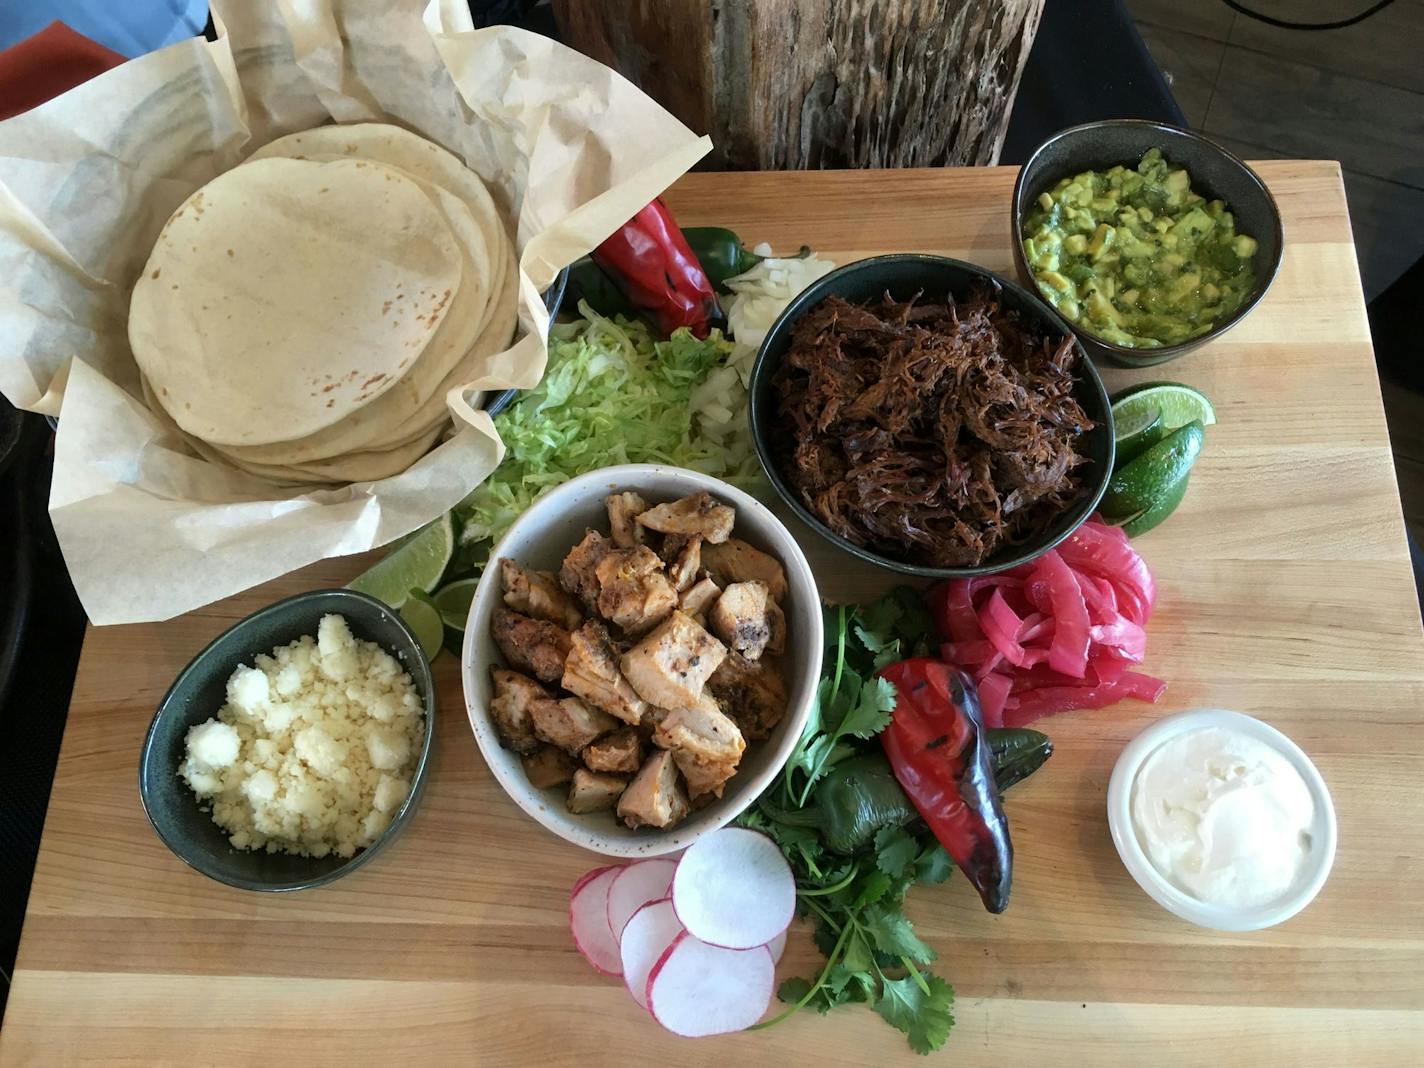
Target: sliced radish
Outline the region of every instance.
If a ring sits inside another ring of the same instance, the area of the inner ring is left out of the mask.
[[[648,903],[668,897],[676,862],[668,859],[653,859],[636,863],[620,869],[609,890],[607,910],[608,924],[615,941],[620,940],[624,926],[636,911]]]
[[[684,854],[676,867],[671,894],[680,921],[689,932],[706,943],[731,949],[749,949],[765,945],[788,928],[795,914],[795,879],[778,846],[764,833],[743,828],[725,828],[699,838]]]
[[[784,952],[787,940],[787,931],[783,931],[766,944],[766,948],[774,963],[779,963]]]
[[[592,869],[578,878],[572,888],[570,894],[571,897],[575,895],[590,881],[595,877],[606,871],[616,868],[616,865],[609,865]]]
[[[621,954],[624,979],[633,998],[642,1008],[647,1008],[646,992],[648,978],[653,967],[683,930],[669,898],[647,904],[634,913],[622,929]]]
[[[759,1021],[771,1001],[774,985],[774,965],[765,945],[749,950],[734,950],[708,944],[685,932],[678,934],[653,967],[647,983],[647,1007],[657,1021],[673,1033],[690,1038],[739,1031]]]
[[[571,897],[569,910],[571,930],[576,946],[594,968],[601,973],[612,976],[621,976],[621,957],[618,945],[608,928],[607,915],[608,894],[613,881],[623,869],[609,866],[577,884]]]

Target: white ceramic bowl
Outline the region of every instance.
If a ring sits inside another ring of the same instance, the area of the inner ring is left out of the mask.
[[[1327,786],[1311,759],[1284,734],[1264,722],[1237,712],[1218,709],[1201,709],[1172,715],[1145,729],[1125,747],[1114,768],[1109,785],[1107,804],[1111,837],[1124,864],[1140,887],[1167,910],[1194,924],[1223,931],[1251,931],[1273,926],[1294,916],[1313,900],[1327,879],[1334,860],[1337,837],[1336,815]],[[1228,908],[1199,901],[1177,888],[1158,872],[1142,848],[1132,824],[1130,810],[1132,785],[1144,760],[1169,739],[1188,732],[1217,726],[1245,734],[1275,749],[1293,765],[1306,783],[1315,805],[1315,822],[1311,832],[1313,844],[1307,866],[1284,896],[1265,905],[1248,908]]]
[[[787,649],[782,661],[788,696],[788,711],[768,739],[749,743],[737,773],[728,783],[723,797],[665,831],[627,829],[611,812],[575,815],[565,809],[565,789],[537,790],[529,784],[517,755],[501,745],[488,711],[492,691],[489,668],[503,662],[490,634],[489,619],[503,597],[498,567],[486,568],[471,604],[463,645],[462,672],[468,716],[483,757],[501,786],[524,811],[555,834],[589,850],[615,857],[646,857],[682,850],[702,834],[726,825],[751,804],[782,768],[804,726],[818,682],[824,640],[820,601],[813,575],[800,548],[782,523],[759,501],[718,479],[685,469],[642,464],[609,467],[583,475],[541,494],[492,550],[491,563],[506,556],[527,567],[555,570],[588,527],[608,531],[604,498],[613,491],[636,490],[652,503],[669,501],[703,490],[736,509],[734,535],[781,560],[790,588],[783,608],[787,618]]]

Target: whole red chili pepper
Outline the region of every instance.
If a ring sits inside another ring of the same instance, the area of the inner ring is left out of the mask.
[[[687,327],[698,338],[705,338],[712,326],[722,318],[713,286],[669,210],[660,198],[653,200],[593,251],[590,258],[610,277],[634,307],[652,314],[660,330],[668,336],[679,327]]]
[[[898,781],[941,844],[973,884],[990,913],[1001,913],[1008,904],[1012,872],[1012,848],[1007,821],[996,786],[976,694],[970,678],[951,666],[929,658],[915,658],[887,666],[880,674],[897,688],[897,700],[890,725],[879,735]]]

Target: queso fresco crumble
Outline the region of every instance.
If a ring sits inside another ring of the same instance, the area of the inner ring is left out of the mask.
[[[200,799],[210,803],[212,819],[229,834],[232,847],[322,857],[332,853],[347,858],[376,840],[410,792],[410,779],[426,730],[423,707],[410,675],[379,645],[354,638],[344,617],[332,613],[321,618],[316,639],[308,635],[236,669],[227,682],[226,701],[215,717],[190,729],[186,738],[187,757],[178,772]]]

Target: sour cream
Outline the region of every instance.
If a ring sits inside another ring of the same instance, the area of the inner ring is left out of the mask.
[[[1276,902],[1292,888],[1311,859],[1315,804],[1307,783],[1289,760],[1269,744],[1228,727],[1202,727],[1170,737],[1144,759],[1134,778],[1131,791],[1131,823],[1141,848],[1159,874],[1178,889],[1201,902],[1228,908],[1250,908]]]

